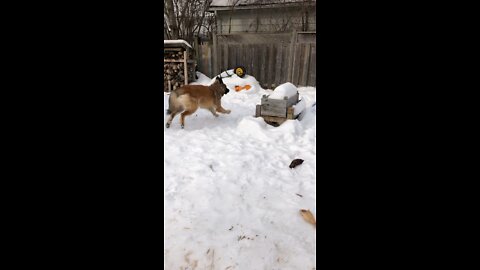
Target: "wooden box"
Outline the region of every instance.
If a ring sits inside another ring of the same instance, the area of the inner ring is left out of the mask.
[[[292,106],[298,103],[299,99],[299,94],[298,92],[293,96],[289,98],[285,96],[283,100],[277,99],[270,99],[267,95],[263,95],[261,99],[261,104],[256,106],[256,110],[255,117],[263,117],[267,123],[277,126],[281,124],[288,119],[295,119],[293,107]]]

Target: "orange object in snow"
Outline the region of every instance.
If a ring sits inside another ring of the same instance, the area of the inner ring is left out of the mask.
[[[236,87],[235,85],[235,90],[236,92],[246,89],[244,90],[248,90],[252,87],[250,85],[246,85],[242,87],[237,85]]]

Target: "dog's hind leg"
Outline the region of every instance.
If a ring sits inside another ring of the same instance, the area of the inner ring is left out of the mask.
[[[181,127],[183,130],[184,126],[185,117],[194,113],[196,111],[194,110],[187,110],[182,113],[181,114],[180,119]]]
[[[169,117],[166,124],[166,128],[169,128],[171,124],[171,123],[178,112],[172,112],[169,116]]]

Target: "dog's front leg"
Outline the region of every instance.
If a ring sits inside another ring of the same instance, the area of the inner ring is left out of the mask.
[[[228,114],[232,111],[231,110],[227,110],[225,109],[220,105],[219,107],[218,105],[217,112]]]

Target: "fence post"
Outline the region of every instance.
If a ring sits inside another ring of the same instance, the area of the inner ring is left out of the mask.
[[[212,52],[213,60],[213,71],[214,75],[212,77],[218,74],[218,57],[217,44],[217,40],[218,38],[216,33],[214,34],[213,35],[213,48]]]
[[[292,36],[290,46],[290,52],[288,68],[288,81],[292,83],[294,83],[293,80],[293,75],[295,68],[293,65],[294,62],[295,50],[294,50],[296,46],[295,47],[296,41],[296,30],[294,29],[292,33]]]

